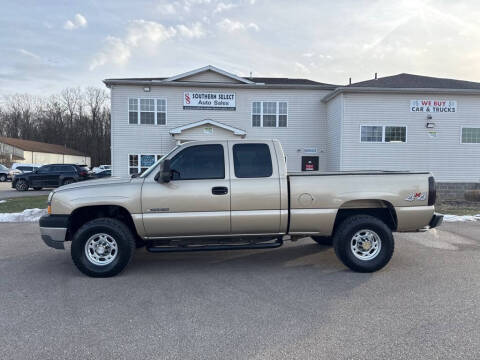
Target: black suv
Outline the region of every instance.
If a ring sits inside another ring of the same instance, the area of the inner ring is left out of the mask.
[[[75,182],[88,179],[89,174],[86,166],[71,164],[49,164],[41,167],[33,172],[15,175],[12,181],[12,188],[16,188],[19,191],[27,191],[30,187],[38,191],[44,187],[51,188],[69,184]]]

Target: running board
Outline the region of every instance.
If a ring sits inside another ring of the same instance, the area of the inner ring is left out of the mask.
[[[146,249],[147,251],[155,253],[164,252],[182,252],[205,251],[237,250],[256,249],[277,248],[283,245],[283,240],[279,239],[274,242],[266,243],[245,244],[237,245],[189,245],[180,247],[166,246],[147,246]]]

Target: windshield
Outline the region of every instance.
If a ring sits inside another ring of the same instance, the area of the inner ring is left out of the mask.
[[[163,160],[179,147],[179,145],[177,145],[165,155],[163,156],[156,162],[146,170],[138,177],[143,178],[144,178],[150,174]]]
[[[8,168],[3,165],[0,164],[0,170],[7,170]]]

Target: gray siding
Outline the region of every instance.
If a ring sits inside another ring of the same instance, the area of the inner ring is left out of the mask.
[[[344,94],[344,105],[341,170],[374,169],[431,171],[439,181],[477,182],[480,178],[480,144],[461,144],[461,126],[480,127],[480,100],[479,96],[447,94],[440,95],[426,94],[376,94]],[[407,143],[360,143],[360,128],[361,124],[380,125],[407,125]],[[439,99],[456,100],[458,108],[456,113],[444,114],[432,114],[433,119],[428,121],[434,122],[438,138],[430,138],[426,127],[427,113],[411,113],[409,107],[411,99]]]
[[[162,86],[152,86],[151,92],[144,92],[141,86],[115,85],[111,89],[112,115],[112,163],[114,176],[128,176],[128,154],[142,153],[147,154],[164,154],[176,144],[169,132],[170,129],[206,119],[211,119],[247,131],[246,139],[277,139],[281,141],[285,151],[289,170],[298,172],[301,168],[301,157],[305,147],[318,147],[319,165],[319,170],[326,170],[327,165],[326,156],[327,123],[326,114],[326,105],[320,101],[329,91],[322,90],[276,89],[202,88]],[[167,126],[149,125],[129,125],[128,120],[128,97],[141,98],[163,98],[167,100]],[[194,110],[183,110],[183,91],[236,92],[236,111]],[[253,101],[288,101],[288,128],[252,128],[251,123],[251,110]]]
[[[327,167],[327,171],[340,171],[341,153],[341,139],[343,108],[343,94],[340,94],[327,103]]]

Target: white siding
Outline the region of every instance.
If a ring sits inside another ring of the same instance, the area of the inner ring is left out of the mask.
[[[341,134],[343,110],[343,94],[340,94],[327,103],[327,131],[328,135],[327,142],[327,171],[340,171],[341,153]]]
[[[480,126],[480,100],[479,96],[447,94],[440,95],[428,94],[377,94],[344,94],[344,105],[341,170],[375,169],[396,170],[408,170],[431,171],[439,181],[475,182],[480,179],[480,144],[461,144],[461,126]],[[407,143],[360,143],[360,128],[361,124],[380,125],[407,125]],[[429,129],[437,132],[437,138],[429,137],[428,131],[425,127],[427,120],[427,114],[410,112],[410,103],[411,99],[436,99],[457,100],[457,113],[433,113],[430,122],[435,122],[435,129]]]
[[[326,170],[326,153],[327,125],[325,104],[320,100],[329,92],[325,90],[277,89],[202,88],[162,86],[152,86],[151,92],[144,92],[142,86],[113,85],[111,91],[112,113],[112,156],[113,176],[128,176],[128,154],[136,153],[151,154],[163,154],[173,147],[176,142],[169,133],[170,129],[206,119],[211,119],[247,131],[246,139],[277,139],[281,141],[288,159],[288,168],[292,171],[301,171],[301,157],[305,147],[318,147],[319,165],[319,170]],[[151,125],[129,125],[128,120],[128,97],[141,98],[167,98],[167,126]],[[183,92],[196,91],[221,92],[236,92],[236,111],[200,110],[183,110]],[[288,128],[252,128],[251,123],[251,110],[253,101],[288,101]]]
[[[38,164],[42,165],[51,164],[59,164],[63,163],[70,164],[86,165],[91,166],[91,158],[86,156],[68,155],[39,152],[24,151],[24,160],[20,160],[15,162],[21,163]]]

